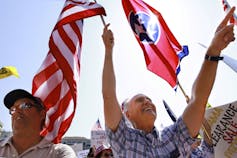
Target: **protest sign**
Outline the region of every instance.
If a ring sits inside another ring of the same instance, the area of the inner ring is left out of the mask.
[[[215,158],[236,158],[237,156],[237,101],[235,101],[230,103],[223,105],[207,109],[205,115],[205,117],[208,123],[211,127],[211,136],[215,154]]]
[[[91,131],[91,146],[95,146],[96,148],[102,145],[102,144],[106,144],[106,137],[105,130],[99,130],[95,131]]]
[[[78,151],[77,156],[79,158],[87,158],[87,155],[89,151],[88,149],[86,150],[84,150]]]

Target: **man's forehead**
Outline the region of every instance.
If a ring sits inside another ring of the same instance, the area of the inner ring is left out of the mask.
[[[140,93],[135,95],[130,99],[130,101],[134,101],[139,98],[142,97],[148,97],[145,95]]]
[[[17,100],[16,100],[14,104],[17,104],[23,102],[28,102],[32,103],[34,101],[32,99],[26,98],[21,98]]]

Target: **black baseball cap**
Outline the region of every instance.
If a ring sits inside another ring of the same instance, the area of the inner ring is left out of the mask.
[[[41,109],[44,109],[44,105],[41,99],[37,97],[34,96],[30,93],[25,90],[21,89],[17,89],[10,91],[4,98],[4,102],[5,106],[9,109],[14,105],[15,101],[16,101],[23,98],[28,98],[32,100],[36,105],[37,103],[37,107]]]

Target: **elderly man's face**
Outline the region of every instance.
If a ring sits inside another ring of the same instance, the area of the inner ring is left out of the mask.
[[[31,100],[27,98],[24,98],[17,100],[11,108],[10,111],[12,114],[12,124],[13,134],[20,132],[24,132],[29,131],[27,132],[34,131],[40,131],[42,122],[45,118],[45,111],[43,110],[39,111],[34,105],[34,102]]]
[[[129,102],[128,111],[128,118],[130,121],[135,123],[138,128],[140,127],[142,128],[146,126],[154,126],[154,123],[157,115],[156,112],[156,108],[154,104],[152,102],[150,98],[145,95],[141,94],[137,94],[139,95],[135,95]]]

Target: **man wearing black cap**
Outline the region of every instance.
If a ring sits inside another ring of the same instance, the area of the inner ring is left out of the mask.
[[[53,144],[52,142],[45,139],[40,134],[41,130],[43,129],[45,120],[46,114],[45,108],[40,98],[34,96],[28,92],[21,89],[17,89],[10,92],[5,96],[4,101],[5,106],[9,109],[9,112],[11,116],[12,122],[12,127],[13,135],[8,139],[0,142],[0,157],[5,157],[30,158],[34,157],[35,158],[53,158],[51,157],[60,158],[76,158],[76,154],[74,152],[72,148],[65,144]]]

